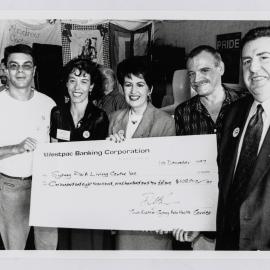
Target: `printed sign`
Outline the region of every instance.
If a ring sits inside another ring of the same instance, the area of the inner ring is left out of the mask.
[[[222,57],[223,61],[225,65],[225,72],[222,79],[223,83],[239,84],[239,80],[240,58],[240,50],[241,32],[236,32],[238,33],[233,33],[227,34],[217,35],[216,47],[217,49],[220,53]]]

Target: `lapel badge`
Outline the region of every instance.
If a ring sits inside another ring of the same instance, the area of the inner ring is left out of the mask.
[[[90,132],[88,131],[84,131],[83,133],[83,137],[86,139],[90,137]]]
[[[232,134],[234,138],[237,137],[240,131],[240,128],[238,127],[233,130],[233,134]]]

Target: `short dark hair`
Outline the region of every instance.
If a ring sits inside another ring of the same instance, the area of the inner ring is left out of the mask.
[[[218,64],[222,61],[222,58],[219,52],[214,48],[208,45],[201,45],[199,46],[194,48],[189,54],[187,58],[187,62],[191,59],[198,55],[202,52],[204,51],[210,53],[216,59]]]
[[[244,45],[250,41],[254,40],[261,37],[270,37],[270,28],[269,26],[267,27],[259,27],[249,30],[245,35],[241,41],[241,50],[243,49]]]
[[[131,75],[132,74],[136,76],[142,76],[146,83],[149,88],[152,88],[153,84],[153,76],[152,65],[150,61],[144,56],[135,56],[124,60],[118,64],[117,69],[117,76],[119,83],[123,86],[125,76],[126,77],[130,77]]]
[[[84,72],[90,75],[91,83],[92,85],[94,82],[94,86],[91,93],[91,99],[93,100],[98,99],[100,98],[102,94],[101,87],[101,77],[100,73],[98,69],[99,65],[91,61],[90,59],[77,57],[72,59],[64,66],[63,73],[63,82],[66,84],[69,78],[69,76],[73,71],[78,70],[80,71],[79,75]]]
[[[15,45],[11,45],[6,47],[4,51],[4,61],[3,61],[5,65],[7,65],[8,59],[11,54],[16,53],[23,53],[31,56],[32,58],[33,63],[35,66],[35,60],[33,52],[33,49],[29,46],[25,44],[17,44]]]

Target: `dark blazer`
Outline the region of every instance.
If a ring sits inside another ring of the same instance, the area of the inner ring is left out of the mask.
[[[243,202],[240,208],[240,227],[239,250],[266,250],[270,249],[270,133],[269,128],[258,156],[253,173],[247,187],[247,192]],[[221,142],[218,158],[219,170],[219,198],[217,216],[217,232],[216,249],[223,250],[231,249],[233,241],[232,235],[225,230],[226,221],[225,216],[225,211],[228,200],[228,192],[233,179],[239,141],[252,104],[254,100],[252,96],[248,96],[235,102],[231,107],[226,117]],[[239,130],[239,134],[236,137],[236,130]]]

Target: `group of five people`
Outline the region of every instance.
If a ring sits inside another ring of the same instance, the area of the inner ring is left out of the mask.
[[[150,63],[143,57],[134,57],[124,60],[118,65],[117,78],[123,89],[125,102],[115,87],[115,77],[111,76],[112,81],[105,76],[111,72],[104,68],[99,69],[96,64],[85,58],[74,58],[64,66],[64,80],[69,98],[69,102],[57,106],[52,99],[37,91],[32,86],[32,81],[35,74],[34,56],[30,47],[20,44],[6,48],[4,58],[9,85],[0,94],[0,121],[1,125],[0,150],[0,231],[4,249],[25,249],[29,233],[29,215],[32,174],[32,156],[38,142],[59,142],[97,140],[107,139],[116,142],[120,142],[126,139],[136,138],[202,134],[217,134],[219,176],[219,196],[216,234],[184,231],[180,227],[170,232],[124,231],[110,232],[112,231],[34,227],[35,249],[172,249],[173,238],[182,242],[193,242],[203,235],[216,238],[216,249],[270,249],[268,227],[270,205],[268,201],[269,149],[268,129],[270,124],[270,33],[268,26],[249,30],[242,42],[242,61],[244,82],[251,95],[235,91],[226,87],[221,80],[225,67],[220,55],[214,48],[205,45],[197,47],[189,54],[187,61],[188,76],[193,89],[197,92],[196,96],[178,106],[175,111],[175,119],[151,104],[150,97],[153,90],[153,76]],[[96,102],[102,80],[106,83],[111,95]],[[118,102],[115,106],[109,105],[105,111],[93,104],[101,106],[115,97]],[[253,142],[244,138],[249,135],[250,126],[256,129]],[[250,145],[254,143],[255,139],[259,141],[257,150],[250,155]],[[248,155],[248,164],[243,161]],[[250,118],[254,124],[249,125]],[[246,149],[246,141],[250,142]]]

